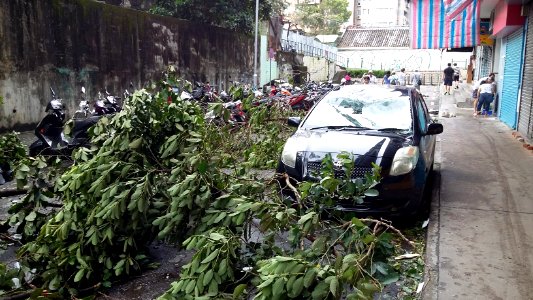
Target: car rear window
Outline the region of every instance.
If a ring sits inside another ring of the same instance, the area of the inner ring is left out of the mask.
[[[331,91],[319,102],[306,119],[302,125],[302,128],[307,129],[328,126],[349,126],[364,127],[375,129],[395,128],[408,131],[412,129],[412,123],[411,102],[406,90],[398,90],[377,86],[362,86],[349,86],[343,87],[336,91]]]

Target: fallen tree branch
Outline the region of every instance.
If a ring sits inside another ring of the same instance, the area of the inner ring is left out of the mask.
[[[21,189],[15,188],[8,188],[0,189],[0,197],[6,197],[20,195],[25,194],[28,192],[29,188],[30,187],[26,186]]]
[[[375,226],[380,226],[380,225],[384,226],[389,229],[390,229],[395,232],[399,236],[410,245],[414,247],[415,245],[415,243],[411,241],[407,238],[397,229],[390,224],[389,224],[386,222],[380,220],[370,219],[360,219],[360,221],[364,222],[373,223],[377,225]]]
[[[8,235],[4,233],[0,233],[0,239],[6,240],[11,242],[16,243],[20,245],[22,245],[22,243],[18,240],[15,239]]]

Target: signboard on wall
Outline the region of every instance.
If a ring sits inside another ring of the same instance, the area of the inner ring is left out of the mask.
[[[492,46],[494,45],[494,41],[491,37],[492,31],[491,33],[490,23],[490,19],[481,19],[480,24],[480,44],[486,46]]]

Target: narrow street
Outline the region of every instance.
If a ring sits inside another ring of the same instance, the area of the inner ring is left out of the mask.
[[[427,249],[427,285],[424,292],[424,299],[533,299],[533,232],[527,229],[533,228],[533,188],[531,184],[533,176],[533,152],[525,149],[512,135],[513,131],[495,118],[473,118],[472,109],[455,107],[457,102],[463,102],[468,95],[469,88],[457,90],[450,96],[444,96],[434,87],[441,100],[441,107],[457,117],[439,119],[445,125],[437,152],[437,159],[440,166],[440,185],[433,200],[431,220],[428,232]]]

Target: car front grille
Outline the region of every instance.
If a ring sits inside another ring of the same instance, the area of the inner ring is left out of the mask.
[[[315,178],[319,177],[320,172],[322,167],[322,165],[320,161],[315,161],[313,162],[308,162],[307,165],[307,176],[309,176]],[[351,177],[352,179],[359,178],[364,178],[366,173],[370,173],[373,171],[372,167],[355,166],[353,170],[352,171]],[[344,177],[345,173],[343,169],[341,168],[337,168],[336,166],[335,171],[335,176],[338,177]]]

